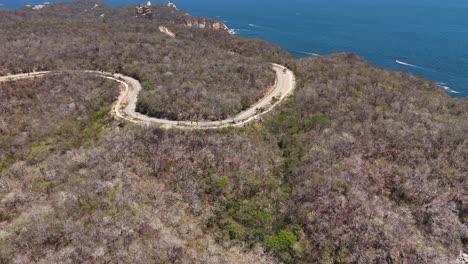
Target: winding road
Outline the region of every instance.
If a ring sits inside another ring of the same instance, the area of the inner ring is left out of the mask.
[[[150,125],[151,124],[156,124],[164,128],[208,129],[213,129],[237,126],[242,126],[257,119],[263,115],[269,112],[289,95],[292,93],[296,86],[295,77],[292,71],[283,66],[276,64],[272,64],[277,76],[274,86],[268,92],[262,99],[246,110],[240,113],[235,117],[217,121],[178,121],[154,118],[142,114],[135,111],[137,102],[138,95],[142,88],[141,83],[135,79],[125,75],[94,71],[83,71],[92,74],[118,82],[123,85],[117,101],[113,106],[112,113],[116,117],[133,123]],[[37,77],[58,72],[46,71],[41,72],[37,72],[4,76],[0,77],[0,82],[13,81]]]

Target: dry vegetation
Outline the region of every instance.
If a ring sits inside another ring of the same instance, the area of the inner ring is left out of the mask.
[[[32,11],[28,9],[12,11],[1,11],[0,20],[0,74],[26,72],[36,70],[76,69],[97,70],[122,73],[137,78],[144,85],[145,91],[140,94],[138,110],[151,116],[181,120],[212,120],[233,116],[259,99],[274,82],[275,78],[270,62],[258,57],[247,57],[241,54],[246,46],[256,46],[255,50],[264,48],[256,44],[243,45],[247,40],[232,42],[231,47],[227,45],[234,37],[225,32],[208,32],[215,30],[189,29],[177,24],[173,24],[167,16],[147,18],[134,18],[134,8],[113,9],[101,3],[94,9],[89,8],[95,5],[93,1],[82,1],[77,4],[57,4],[48,6],[40,11]],[[158,30],[160,25],[167,25],[178,35],[174,40]],[[162,5],[157,5],[153,8],[155,14],[171,13],[170,9]],[[264,50],[260,52],[250,49],[258,54],[271,50],[277,50],[274,46],[266,45]]]
[[[104,132],[103,127],[108,121],[106,117],[110,110],[110,106],[115,100],[119,91],[115,83],[89,74],[64,73],[57,75],[49,75],[45,77],[37,77],[33,79],[12,82],[0,83],[0,171],[17,161],[26,160],[39,161],[45,158],[52,152],[62,152],[79,147],[93,141]]]
[[[288,214],[303,227],[308,243],[309,260],[331,260],[335,263],[451,263],[459,250],[468,251],[468,195],[467,191],[468,151],[468,100],[453,100],[433,83],[402,72],[391,72],[373,67],[351,54],[340,54],[324,58],[309,58],[298,61],[296,71],[301,81],[297,95],[267,125],[279,139],[279,144],[287,161],[284,168],[288,182],[294,188]]]
[[[115,84],[86,75],[68,73],[35,80],[0,84],[0,95],[0,263],[254,263],[451,263],[461,250],[468,251],[468,138],[468,99],[451,99],[434,84],[403,72],[391,72],[371,66],[354,55],[346,54],[291,60],[279,52],[266,55],[255,51],[260,42],[227,37],[216,45],[219,49],[232,50],[249,57],[239,56],[239,60],[282,61],[295,71],[298,81],[296,94],[260,122],[243,128],[214,131],[184,131],[135,126],[112,119],[107,109],[118,91]],[[226,36],[220,32],[179,28],[193,34],[190,38],[211,40],[211,36]],[[58,68],[77,66],[75,59],[65,57]],[[146,62],[148,73],[159,75],[156,62]],[[22,67],[6,64],[4,71],[14,71],[32,64],[26,61]],[[174,70],[180,78],[193,78],[193,73]],[[39,52],[36,65],[47,61],[47,56]],[[15,52],[11,39],[8,45],[12,53],[21,52],[22,46]],[[141,28],[152,28],[151,23],[142,22]],[[83,55],[83,65],[91,62]],[[156,97],[152,90],[146,94]]]

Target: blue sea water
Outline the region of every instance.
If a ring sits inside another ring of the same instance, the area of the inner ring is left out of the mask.
[[[218,0],[174,0],[175,4],[182,10],[197,16],[206,16],[223,21],[239,35],[267,40],[281,46],[297,57],[312,55],[322,55],[344,51],[356,53],[373,64],[389,69],[404,70],[435,81],[447,90],[448,94],[454,97],[463,97],[468,95],[468,0],[462,0],[324,0],[293,0],[289,1],[271,0],[238,0],[234,1]],[[0,0],[0,8],[15,8],[29,3],[38,4],[44,1],[30,0]],[[108,4],[116,6],[146,2],[146,0],[103,0]]]

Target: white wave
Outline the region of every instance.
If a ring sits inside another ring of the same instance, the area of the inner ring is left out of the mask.
[[[233,35],[237,35],[242,33],[240,32],[251,32],[251,30],[247,29],[229,29],[228,32]]]
[[[258,28],[262,28],[263,27],[253,24],[248,24],[249,26]]]
[[[427,70],[426,68],[412,64],[405,62],[397,60],[396,59],[396,63],[402,65],[415,68]]]
[[[297,51],[300,53],[308,55],[317,56],[322,56],[320,54],[307,52],[301,51]]]
[[[439,87],[443,88],[445,90],[450,93],[452,93],[459,94],[460,92],[453,90],[448,86],[444,85],[439,85]]]

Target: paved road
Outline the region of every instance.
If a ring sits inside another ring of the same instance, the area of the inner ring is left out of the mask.
[[[142,88],[141,83],[135,79],[124,75],[93,71],[85,71],[85,72],[116,81],[122,84],[122,89],[118,99],[113,108],[112,114],[118,118],[140,124],[157,124],[164,128],[168,128],[209,129],[220,128],[234,126],[241,126],[256,119],[270,111],[290,94],[295,90],[295,78],[294,73],[283,66],[276,64],[272,64],[277,76],[276,82],[268,94],[250,108],[240,113],[235,117],[217,121],[202,121],[198,122],[192,121],[175,121],[150,117],[139,113],[135,111],[138,95]],[[54,72],[43,71],[45,72],[39,72],[20,74],[0,77],[0,82],[32,78],[49,74]]]

